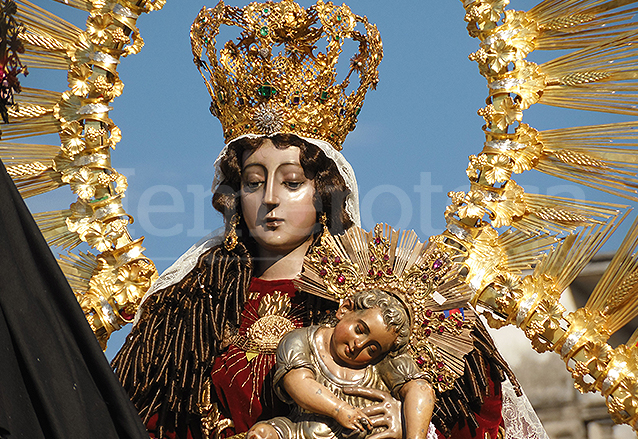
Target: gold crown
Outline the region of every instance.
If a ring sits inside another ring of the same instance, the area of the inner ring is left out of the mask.
[[[449,312],[456,308],[465,306],[473,293],[462,280],[463,264],[452,260],[444,249],[446,245],[442,236],[435,236],[427,243],[420,243],[414,231],[395,231],[390,226],[378,224],[371,233],[354,226],[343,235],[333,237],[325,230],[320,243],[305,257],[302,273],[295,283],[299,289],[309,293],[335,300],[347,298],[360,291],[378,289],[392,294],[404,304],[410,314],[411,334],[408,350],[439,392],[449,390],[453,385],[456,378],[463,374],[465,364],[463,356],[473,349],[471,332],[475,315],[470,308]]]
[[[292,0],[284,0],[280,2],[252,3],[243,8],[227,6],[221,1],[213,8],[201,10],[191,28],[191,40],[194,59],[212,98],[210,112],[220,120],[226,143],[246,134],[270,135],[277,132],[294,134],[326,141],[339,151],[349,131],[353,130],[367,90],[375,87],[378,81],[378,66],[382,58],[382,44],[376,26],[368,23],[367,18],[353,14],[346,5],[337,6],[319,0],[315,6],[304,9]],[[358,42],[358,50],[350,60],[349,67],[342,82],[337,84],[337,65],[344,43],[348,38]],[[229,41],[218,52],[215,46],[221,24],[240,27],[241,33],[237,42]],[[359,84],[349,88],[353,71],[359,75]],[[319,41],[326,41],[325,51],[316,51]],[[206,52],[208,63],[201,56]]]

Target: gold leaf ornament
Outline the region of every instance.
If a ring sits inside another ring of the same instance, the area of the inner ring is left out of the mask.
[[[517,60],[513,70],[499,76],[498,80],[493,81],[488,84],[491,96],[496,94],[511,93],[516,94],[519,98],[517,102],[523,111],[540,100],[542,94],[546,87],[547,80],[547,76],[541,72],[536,64],[525,60]]]
[[[606,317],[599,311],[591,311],[586,308],[581,308],[567,315],[566,319],[569,323],[569,328],[556,344],[554,350],[559,353],[566,362],[575,355],[586,343],[603,344],[608,340],[610,334],[606,326]]]
[[[511,176],[513,167],[511,160],[506,154],[499,154],[494,156],[487,158],[483,167],[482,174],[490,185],[498,182],[507,182]]]
[[[510,62],[514,62],[517,58],[517,50],[506,41],[502,39],[495,39],[492,44],[485,48],[486,59],[486,63],[489,68],[490,74],[495,75],[506,69]]]
[[[497,228],[511,225],[514,219],[520,217],[526,213],[526,207],[524,197],[524,190],[514,180],[509,180],[503,189],[494,189],[496,196],[490,197],[486,197],[486,206],[491,212],[491,222],[493,227]]]
[[[83,127],[77,120],[69,123],[62,123],[60,134],[62,152],[69,158],[72,159],[84,150],[86,146],[83,136]]]
[[[472,2],[465,2],[466,13],[464,20],[469,23],[468,26],[468,32],[474,37],[479,36],[486,27],[494,22],[499,21],[505,7],[509,4],[509,0],[479,0]]]
[[[90,88],[89,81],[93,73],[92,68],[87,64],[73,64],[70,68],[67,76],[70,89],[73,94],[77,96],[86,96],[89,92]]]
[[[534,169],[541,157],[543,152],[543,145],[537,138],[539,132],[525,123],[521,123],[516,129],[515,133],[511,140],[493,140],[485,142],[485,147],[482,152],[489,153],[495,153],[506,154],[512,161],[512,173],[517,174]]]
[[[85,166],[83,166],[75,171],[67,174],[62,174],[62,180],[70,185],[72,191],[77,194],[80,199],[85,200],[91,199],[95,195],[97,186],[102,186],[99,182],[99,178],[102,173],[102,170],[95,170]]]
[[[508,314],[513,311],[518,301],[522,298],[523,292],[522,283],[520,277],[507,272],[497,275],[494,281],[493,286],[499,296],[495,301],[501,310]]]
[[[122,293],[126,295],[122,297],[116,297],[119,303],[131,302],[132,303],[137,303],[141,300],[145,293],[150,287],[154,273],[154,267],[145,260],[136,260],[119,267],[117,273],[117,281],[116,285],[121,288]]]
[[[99,222],[93,222],[86,226],[78,230],[81,239],[101,252],[112,250],[120,237],[126,232],[126,227],[130,222],[127,220],[122,219],[110,221],[106,224]]]
[[[111,15],[107,13],[108,14],[94,13],[96,14],[91,14],[87,20],[87,31],[90,41],[97,45],[104,45],[111,37],[111,33],[108,29],[109,26],[113,24],[113,19]]]
[[[484,198],[484,194],[479,191],[470,191],[465,198],[464,201],[465,204],[461,206],[458,210],[458,214],[461,219],[468,218],[473,218],[477,219],[481,218],[486,214],[486,210],[483,204]]]
[[[514,102],[511,97],[508,96],[501,101],[498,105],[494,107],[495,109],[492,120],[497,125],[499,129],[504,130],[515,122],[520,122],[522,119],[522,110],[519,104]]]

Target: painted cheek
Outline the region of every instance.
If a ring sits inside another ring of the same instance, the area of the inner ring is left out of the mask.
[[[252,230],[256,227],[256,222],[258,214],[258,210],[261,204],[259,201],[260,197],[259,192],[261,191],[249,192],[241,192],[241,202],[242,210],[247,227]]]
[[[297,191],[291,192],[288,198],[287,212],[287,216],[292,225],[300,228],[300,234],[308,234],[308,229],[313,227],[316,221],[316,210],[313,199],[314,189],[311,185],[307,184],[304,187]]]

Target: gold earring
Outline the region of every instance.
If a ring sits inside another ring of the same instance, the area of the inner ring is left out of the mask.
[[[236,228],[238,224],[240,219],[239,214],[235,213],[232,217],[230,221],[230,227],[224,239],[224,246],[228,251],[232,251],[236,246],[238,241],[238,237],[236,232]]]
[[[323,232],[323,234],[329,234],[329,232],[327,224],[327,216],[325,212],[323,212],[320,214],[319,221],[322,226]]]

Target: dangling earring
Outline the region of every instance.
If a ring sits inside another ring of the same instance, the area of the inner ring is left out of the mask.
[[[325,212],[323,212],[320,214],[319,221],[322,226],[323,233],[321,233],[325,235],[327,234],[329,235],[330,234],[328,229],[327,222],[327,216]]]
[[[224,246],[228,251],[232,251],[235,247],[238,241],[238,237],[236,232],[236,228],[239,223],[240,216],[236,212],[232,217],[230,221],[230,227],[224,238]]]

